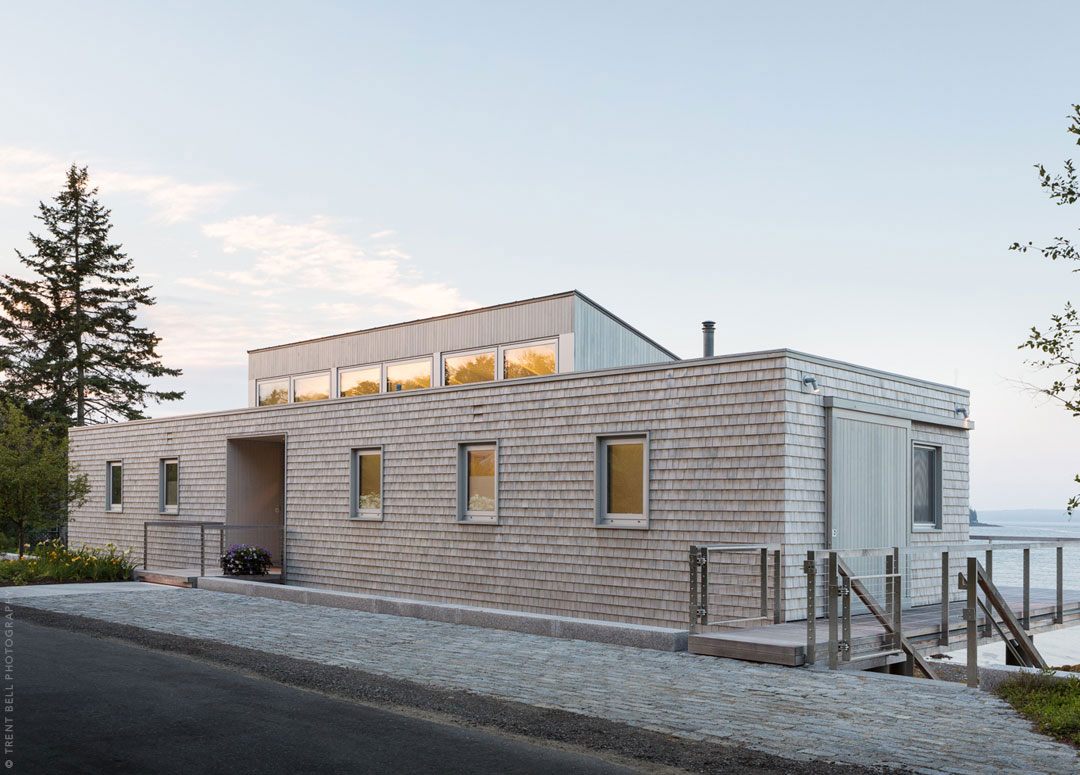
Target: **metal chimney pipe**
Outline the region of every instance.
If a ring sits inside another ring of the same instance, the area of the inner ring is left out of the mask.
[[[703,351],[704,357],[712,357],[714,354],[714,341],[715,321],[703,321],[702,327],[703,337]]]

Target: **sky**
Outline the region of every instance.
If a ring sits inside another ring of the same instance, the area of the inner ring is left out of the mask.
[[[140,319],[160,336],[165,364],[183,369],[184,401],[148,409],[155,416],[246,406],[246,350],[577,288],[685,358],[700,355],[700,320],[716,319],[718,353],[785,347],[962,387],[972,391],[971,502],[976,509],[1059,508],[1073,494],[1080,465],[1080,422],[1023,385],[1045,383],[1017,348],[1030,330],[1080,296],[1080,274],[1007,245],[1077,235],[1080,207],[1055,208],[1039,187],[1033,167],[1079,156],[1066,116],[1080,97],[1073,34],[1080,23],[1080,4],[1065,3],[410,3],[36,3],[5,7],[0,46],[0,273],[25,274],[13,251],[27,248],[37,202],[55,195],[71,162],[88,166],[121,242],[159,302]]]

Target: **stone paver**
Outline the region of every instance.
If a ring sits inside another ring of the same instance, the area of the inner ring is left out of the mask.
[[[19,604],[265,651],[450,689],[462,689],[532,705],[566,710],[693,739],[740,745],[791,758],[907,767],[920,772],[982,775],[989,772],[1061,775],[1080,771],[1080,757],[1071,749],[1038,734],[1006,704],[988,693],[951,685],[861,673],[830,673],[523,634],[198,590],[161,590],[134,595],[121,592],[25,598]]]

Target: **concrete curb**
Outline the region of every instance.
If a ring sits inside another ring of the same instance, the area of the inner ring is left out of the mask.
[[[199,589],[382,614],[407,617],[567,639],[574,639],[664,651],[686,651],[689,631],[492,609],[462,606],[247,581],[221,577],[201,577],[196,584]]]
[[[1043,672],[1037,668],[1003,665],[996,665],[992,666],[983,666],[979,668],[979,688],[991,692],[995,691],[1003,682],[1018,675],[1027,674],[1042,675],[1051,680],[1080,680],[1080,674],[1063,671],[1053,671]]]

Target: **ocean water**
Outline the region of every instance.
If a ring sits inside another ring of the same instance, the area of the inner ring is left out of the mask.
[[[980,519],[993,524],[997,527],[971,526],[971,535],[1002,537],[1007,536],[1022,536],[1038,540],[1049,540],[1060,537],[1080,539],[1080,511],[1070,520],[1064,515],[1055,518],[1033,519],[988,513],[980,515]],[[1036,634],[1035,642],[1045,660],[1052,666],[1080,663],[1080,626],[1066,629]],[[1023,563],[1021,551],[1008,551],[1003,548],[994,550],[993,563],[993,581],[1000,586],[1022,586]],[[1054,590],[1056,582],[1056,556],[1054,550],[1031,550],[1031,586]],[[1063,552],[1063,572],[1064,588],[1072,590],[1080,590],[1080,542],[1066,545]],[[980,665],[1005,664],[1005,645],[999,642],[980,647],[978,661]],[[948,653],[954,662],[966,664],[966,653],[963,649]],[[985,561],[980,551],[979,560]]]

